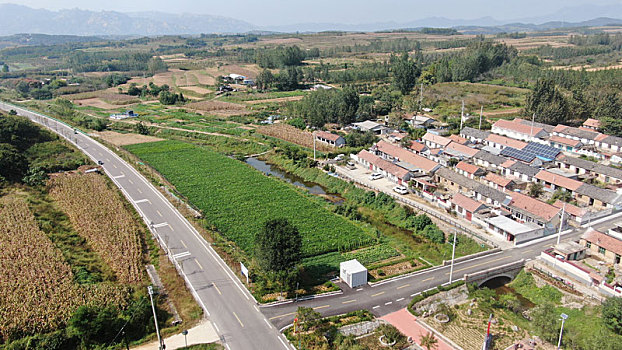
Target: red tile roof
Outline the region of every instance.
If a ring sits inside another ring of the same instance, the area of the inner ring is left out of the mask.
[[[513,182],[512,180],[501,176],[494,173],[488,173],[485,178],[485,179],[498,185],[505,188],[506,187],[511,183]]]
[[[335,142],[342,136],[323,131],[317,131],[316,133],[316,137],[321,138]]]
[[[553,135],[548,139],[552,142],[554,142],[558,143],[575,147],[581,144],[580,140],[575,140],[555,135]]]
[[[451,140],[454,142],[464,145],[469,142],[468,141],[467,139],[456,134],[454,134],[450,136],[447,138]]]
[[[379,151],[389,155],[392,157],[396,158],[400,161],[405,162],[423,170],[426,172],[431,172],[435,170],[439,165],[439,164],[433,161],[411,152],[405,149],[395,145],[389,143],[384,141],[379,141],[376,146]]]
[[[584,184],[580,181],[575,180],[553,173],[549,172],[545,170],[541,170],[536,174],[535,178],[539,180],[548,182],[553,184],[556,186],[564,188],[572,191],[576,190]]]
[[[599,128],[601,124],[599,120],[591,118],[588,118],[582,125],[586,127]]]
[[[565,211],[566,213],[576,217],[582,217],[587,211],[587,209],[583,208],[581,208],[572,204],[563,202],[563,201],[558,200],[552,205],[558,208],[563,208],[565,203]]]
[[[467,146],[454,142],[450,142],[446,147],[445,145],[445,149],[452,150],[459,152],[463,154],[471,156],[471,157],[478,153],[481,150]]]
[[[529,135],[531,136],[536,135],[544,130],[539,127],[533,127],[530,125],[523,124],[519,122],[512,121],[501,119],[495,122],[493,126],[500,128],[511,130],[519,133]]]
[[[463,171],[469,174],[474,174],[479,170],[481,170],[483,172],[484,170],[477,166],[469,163],[463,162],[465,161],[461,161],[456,165],[456,169],[458,169]]]
[[[517,192],[510,192],[508,196],[512,197],[512,201],[510,205],[527,212],[537,217],[539,217],[549,221],[557,215],[562,210],[539,200]]]
[[[365,150],[359,151],[358,157],[365,160],[370,163],[383,170],[396,176],[401,179],[402,179],[410,172],[406,169],[402,168],[399,166],[386,160],[379,157]]]
[[[418,152],[424,152],[422,151],[426,148],[425,144],[415,141],[411,141],[411,143],[409,147],[412,150]]]
[[[501,167],[508,168],[513,165],[516,164],[516,161],[508,159],[509,160],[507,160],[500,165]]]
[[[512,139],[507,137],[495,134],[490,134],[486,139],[486,141],[492,142],[503,145],[507,147],[512,147],[518,149],[522,149],[527,146],[527,143],[517,140]]]
[[[451,202],[457,206],[463,208],[467,211],[473,213],[481,208],[486,206],[485,205],[477,201],[463,195],[459,193],[455,193],[451,198]]]
[[[622,255],[622,241],[616,238],[590,228],[583,234],[582,238],[591,243],[614,253]]]
[[[601,141],[609,137],[609,135],[603,134],[598,134],[600,135],[596,136],[594,140],[597,141]]]
[[[558,124],[553,130],[553,132],[563,132],[566,128],[567,130],[568,126],[560,124]]]
[[[452,140],[448,138],[430,133],[428,132],[421,138],[425,141],[427,141],[438,144],[444,147],[448,145]]]

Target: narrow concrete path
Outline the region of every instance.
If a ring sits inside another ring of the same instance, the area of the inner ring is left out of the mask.
[[[188,330],[187,339],[187,345],[189,346],[199,344],[212,343],[218,341],[219,337],[210,321],[205,320],[193,328]],[[183,334],[180,333],[164,339],[164,343],[167,350],[177,349],[185,347],[186,343]],[[158,350],[158,343],[157,340],[150,343],[141,345],[131,349],[135,350]]]

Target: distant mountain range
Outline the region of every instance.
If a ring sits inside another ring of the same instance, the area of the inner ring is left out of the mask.
[[[432,17],[400,23],[396,22],[385,22],[356,24],[334,23],[305,23],[286,25],[259,26],[243,21],[228,17],[194,14],[171,14],[159,12],[147,12],[125,13],[110,11],[92,11],[76,9],[53,11],[42,9],[35,9],[20,5],[10,4],[0,4],[0,35],[11,35],[21,33],[36,33],[56,35],[103,36],[142,36],[209,33],[246,33],[342,31],[374,31],[404,29],[416,29],[426,27],[451,27],[467,33],[490,33],[524,31],[534,31],[566,27],[599,26],[611,24],[622,24],[622,19],[603,17],[613,14],[622,16],[622,4],[602,6],[589,6],[569,7],[550,15],[509,21],[500,21],[491,17],[484,17],[476,19],[450,19],[442,17]]]

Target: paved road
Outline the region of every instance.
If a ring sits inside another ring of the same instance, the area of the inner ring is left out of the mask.
[[[82,133],[74,133],[73,129],[46,116],[0,102],[0,108],[7,111],[12,109],[36,122],[49,128],[74,143],[94,161],[102,161],[104,170],[146,221],[159,239],[161,244],[178,264],[195,297],[216,329],[224,346],[229,350],[270,349],[288,349],[292,346],[264,316],[256,305],[256,302],[239,280],[212,248],[187,221],[151,183],[141,175],[130,165],[107,148]]]
[[[326,316],[342,314],[359,309],[367,309],[377,316],[382,316],[406,307],[414,295],[442,284],[449,283],[450,266],[440,266],[421,271],[413,275],[392,279],[385,283],[379,283],[372,286],[367,285],[356,289],[351,289],[347,286],[343,287],[343,294],[271,306],[264,306],[260,309],[272,323],[280,329],[291,324],[296,310],[299,306],[311,307]],[[514,262],[535,258],[544,250],[556,244],[557,235],[531,244],[501,251],[455,264],[453,272],[453,280],[461,279],[464,275],[490,269]],[[591,227],[598,230],[606,230],[622,219],[616,216]],[[561,241],[564,242],[578,239],[586,229],[576,229],[563,235]]]

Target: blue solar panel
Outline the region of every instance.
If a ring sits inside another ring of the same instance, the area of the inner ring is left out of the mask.
[[[501,151],[501,155],[509,157],[520,160],[524,162],[530,163],[536,156],[535,154],[514,148],[510,147],[506,147]]]
[[[523,148],[523,151],[531,153],[542,159],[551,160],[555,159],[560,152],[560,150],[556,148],[546,145],[533,142],[529,142],[527,146]]]

